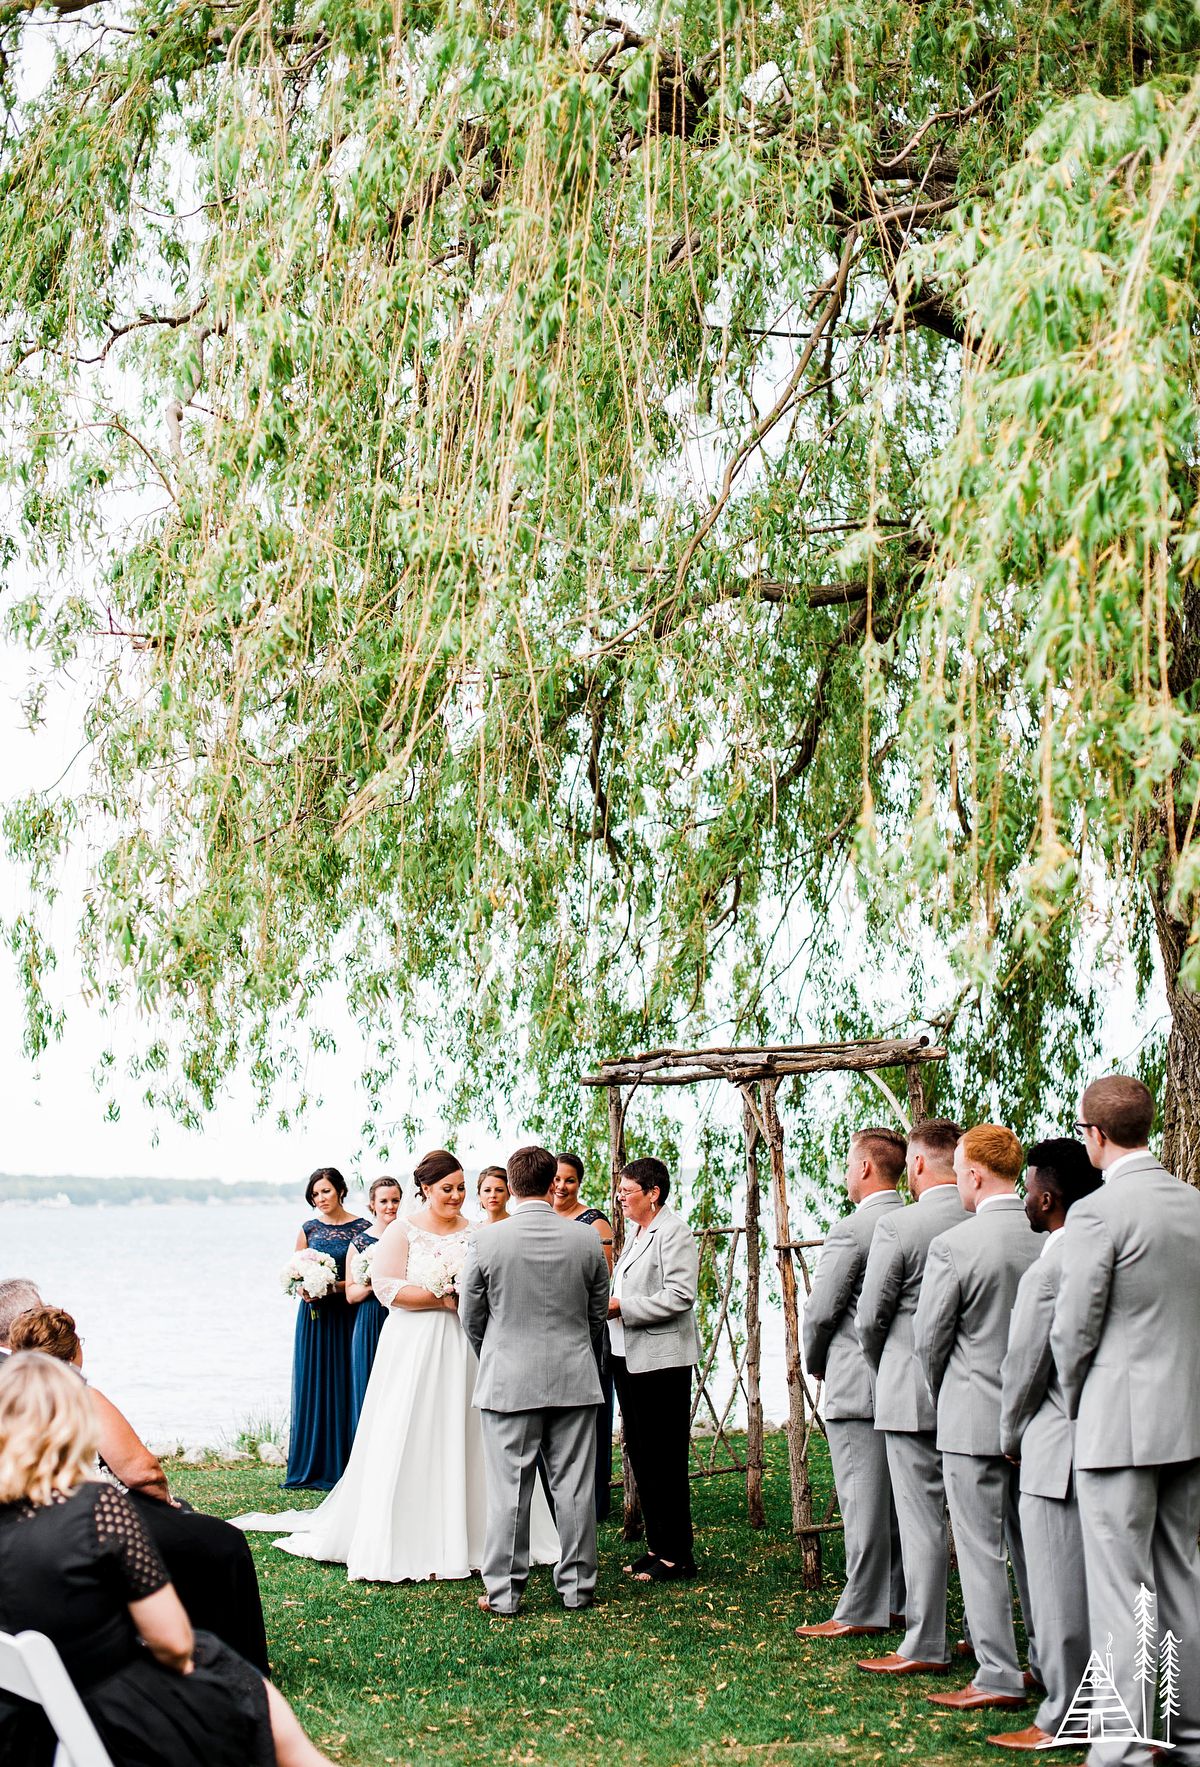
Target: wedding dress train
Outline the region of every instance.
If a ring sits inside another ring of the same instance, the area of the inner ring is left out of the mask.
[[[471,1404],[479,1364],[454,1311],[410,1311],[392,1307],[384,1324],[349,1462],[341,1480],[318,1508],[306,1513],[306,1528],[273,1544],[297,1556],[346,1564],[348,1579],[386,1582],[463,1579],[481,1567],[486,1526],[486,1491],[480,1413]],[[559,1559],[559,1541],[541,1483],[535,1486],[531,1519],[531,1562],[551,1565]],[[467,1235],[437,1236],[399,1219],[387,1233],[403,1232],[413,1249],[412,1281],[418,1268],[417,1255],[453,1250],[447,1240],[465,1241]]]

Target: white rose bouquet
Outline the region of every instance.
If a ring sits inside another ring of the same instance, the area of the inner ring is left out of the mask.
[[[348,1274],[351,1281],[361,1286],[372,1287],[372,1266],[376,1245],[372,1244],[364,1249],[351,1251],[348,1261]]]
[[[466,1257],[467,1245],[459,1239],[455,1245],[426,1250],[425,1248],[415,1249],[410,1257],[406,1280],[416,1286],[423,1287],[438,1298],[458,1292],[457,1285]]]
[[[315,1303],[335,1288],[338,1279],[336,1262],[330,1255],[305,1248],[295,1253],[279,1274],[281,1286],[287,1296],[309,1300],[311,1319],[316,1320],[318,1315]]]

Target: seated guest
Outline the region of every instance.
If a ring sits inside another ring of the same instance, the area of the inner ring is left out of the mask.
[[[40,1295],[34,1284],[26,1279],[8,1279],[0,1283],[0,1356],[7,1355],[9,1351],[9,1331],[14,1320],[19,1314],[42,1304]]]
[[[309,1742],[286,1701],[260,1674],[214,1635],[194,1631],[155,1546],[128,1496],[89,1475],[99,1439],[87,1386],[59,1363],[41,1354],[13,1352],[0,1369],[0,1631],[37,1631],[51,1638],[115,1767],[323,1767],[327,1759]],[[0,1691],[0,1758],[27,1767],[51,1767],[56,1740],[40,1707]]]
[[[198,1629],[214,1633],[263,1673],[270,1674],[262,1605],[252,1553],[244,1534],[218,1518],[198,1513],[172,1497],[162,1465],[143,1444],[121,1412],[95,1388],[89,1386],[100,1462],[127,1494],[164,1561],[180,1600]],[[71,1315],[60,1309],[38,1307],[19,1316],[9,1330],[12,1351],[39,1351],[82,1371],[82,1347]]]
[[[654,1157],[629,1163],[620,1174],[617,1193],[626,1221],[626,1241],[613,1273],[609,1325],[614,1379],[623,1417],[626,1447],[638,1486],[646,1532],[647,1553],[626,1569],[642,1580],[665,1581],[696,1576],[690,1500],[689,1461],[692,1369],[699,1359],[700,1346],[694,1311],[698,1286],[699,1258],[695,1237],[685,1220],[664,1208],[671,1185],[666,1165]]]
[[[1002,1367],[1001,1448],[1019,1468],[1020,1508],[1032,1626],[1038,1642],[1039,1669],[1047,1692],[1032,1726],[987,1739],[1008,1749],[1029,1750],[1050,1747],[1084,1675],[1090,1651],[1082,1534],[1074,1486],[1072,1430],[1049,1344],[1062,1270],[1062,1241],[1069,1209],[1103,1183],[1081,1143],[1065,1138],[1036,1143],[1027,1156],[1025,1213],[1035,1233],[1048,1235],[1038,1258],[1021,1279],[1009,1327],[1008,1348]]]
[[[484,1211],[485,1224],[495,1224],[510,1218],[507,1207],[510,1197],[506,1168],[498,1166],[489,1166],[480,1171],[478,1179],[477,1194],[479,1202]]]
[[[955,1147],[954,1162],[959,1198],[971,1218],[932,1239],[913,1328],[915,1349],[937,1407],[937,1446],[942,1455],[945,1488],[958,1558],[963,1598],[978,1664],[973,1681],[960,1692],[928,1695],[930,1702],[960,1711],[1024,1705],[1027,1687],[1016,1653],[1008,1559],[1011,1553],[1026,1622],[1032,1674],[1036,1673],[1036,1640],[1024,1580],[1014,1469],[1000,1451],[1000,1368],[1007,1348],[1009,1323],[1020,1279],[1038,1256],[1038,1244],[1014,1187],[1025,1159],[1021,1144],[1008,1127],[985,1123],[969,1129]]]
[[[887,1127],[865,1126],[851,1138],[845,1176],[846,1193],[855,1211],[834,1223],[825,1241],[803,1316],[803,1353],[810,1376],[825,1383],[826,1433],[844,1530],[846,1584],[831,1619],[797,1628],[798,1636],[836,1638],[881,1632],[897,1622],[906,1605],[902,1558],[884,1437],[874,1426],[874,1380],[857,1335],[856,1314],[875,1230],[890,1212],[904,1208],[897,1186],[906,1166],[906,1140]]]

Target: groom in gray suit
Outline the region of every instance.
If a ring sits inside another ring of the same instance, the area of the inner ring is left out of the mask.
[[[1050,1340],[1069,1415],[1076,1419],[1075,1469],[1085,1559],[1092,1649],[1110,1658],[1116,1685],[1143,1738],[1151,1735],[1155,1676],[1168,1632],[1174,1636],[1176,1665],[1170,1760],[1193,1767],[1200,1762],[1200,1367],[1200,1192],[1170,1175],[1147,1149],[1154,1102],[1146,1087],[1132,1078],[1111,1075],[1087,1088],[1078,1125],[1092,1164],[1105,1172],[1105,1186],[1070,1209],[1062,1242],[1062,1272]],[[1152,1758],[1144,1742],[1111,1736],[1092,1740],[1088,1767],[1142,1767]],[[1134,1609],[1142,1589],[1149,1592],[1149,1608],[1138,1626]],[[1139,1653],[1149,1673],[1138,1678]]]
[[[513,1154],[506,1171],[515,1206],[510,1220],[482,1228],[473,1241],[459,1283],[459,1317],[480,1362],[473,1403],[480,1409],[488,1494],[482,1609],[509,1618],[519,1610],[529,1571],[530,1510],[540,1452],[547,1473],[561,1548],[553,1578],[567,1609],[590,1606],[597,1574],[594,1480],[596,1408],[604,1399],[591,1344],[608,1315],[609,1273],[599,1236],[557,1216],[546,1199],[557,1168],[554,1156],[541,1147],[526,1147]]]

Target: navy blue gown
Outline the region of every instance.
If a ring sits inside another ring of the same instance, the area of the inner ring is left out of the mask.
[[[599,1522],[607,1519],[611,1511],[612,1444],[614,1409],[614,1388],[607,1324],[603,1324],[592,1345],[604,1396],[603,1402],[597,1409],[595,1478],[595,1495],[596,1517]],[[582,1226],[593,1226],[597,1221],[612,1226],[602,1210],[588,1208],[575,1220]]]
[[[351,1348],[351,1435],[356,1431],[382,1330],[390,1310],[379,1303],[373,1292],[353,1307],[354,1321]],[[378,1237],[369,1233],[361,1233],[354,1241],[355,1250],[361,1251],[378,1244]]]
[[[340,1479],[350,1455],[352,1438],[350,1362],[355,1309],[340,1295],[331,1295],[316,1303],[317,1318],[312,1320],[310,1304],[303,1300],[298,1303],[293,1362],[290,1446],[285,1486],[330,1490]],[[371,1224],[360,1217],[335,1226],[315,1217],[301,1228],[307,1247],[335,1258],[339,1282],[344,1280],[347,1254],[355,1241]]]

